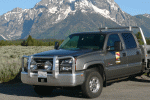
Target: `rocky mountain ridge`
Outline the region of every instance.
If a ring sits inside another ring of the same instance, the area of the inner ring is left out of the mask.
[[[41,0],[40,2],[35,5],[32,9],[26,9],[16,8],[12,10],[1,16],[0,17],[0,38],[7,40],[18,39],[22,39],[26,38],[29,34],[33,36],[33,38],[50,38],[63,39],[68,35],[73,32],[90,31],[98,30],[99,27],[103,27],[106,26],[110,27],[119,26],[141,26],[145,28],[147,33],[148,32],[150,28],[144,25],[143,24],[143,19],[139,20],[139,17],[130,15],[121,10],[119,6],[113,1],[115,0]],[[150,15],[143,15],[143,17],[150,18]]]

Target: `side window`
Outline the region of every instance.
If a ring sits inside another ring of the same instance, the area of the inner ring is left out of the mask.
[[[120,41],[120,39],[118,35],[119,34],[113,34],[109,36],[107,44],[107,48],[108,46],[110,50],[114,50],[114,45],[116,41]]]
[[[134,38],[132,34],[130,33],[122,33],[122,36],[125,43],[126,49],[136,48],[137,46]]]

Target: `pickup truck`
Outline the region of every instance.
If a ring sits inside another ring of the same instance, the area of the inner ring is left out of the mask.
[[[128,26],[130,27],[108,28],[100,28],[100,30],[96,32],[89,32],[75,33],[68,36],[60,46],[56,41],[55,45],[54,50],[47,51],[35,54],[28,56],[22,56],[22,66],[21,79],[23,83],[28,84],[33,86],[36,93],[40,95],[50,94],[53,91],[54,87],[75,87],[77,86],[81,88],[83,95],[89,98],[96,98],[101,94],[103,86],[106,86],[108,81],[128,76],[132,76],[141,75],[150,71],[150,64],[149,66],[150,58],[150,46],[147,45],[142,29],[139,27],[134,27]],[[139,29],[144,43],[144,45],[139,45],[138,41],[136,37],[133,33],[132,29]]]

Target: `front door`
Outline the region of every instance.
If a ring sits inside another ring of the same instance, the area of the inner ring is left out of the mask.
[[[105,57],[106,58],[105,62],[106,66],[106,75],[107,79],[111,79],[120,77],[125,75],[126,73],[125,67],[126,68],[127,66],[127,62],[128,64],[127,59],[126,50],[123,49],[122,51],[115,51],[114,48],[114,44],[116,41],[120,41],[122,42],[118,34],[111,34],[108,38],[107,45],[107,49]]]

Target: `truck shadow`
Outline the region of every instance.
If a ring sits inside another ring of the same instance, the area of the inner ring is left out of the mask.
[[[69,88],[61,89],[54,89],[52,93],[49,95],[41,96],[35,93],[35,92],[32,86],[30,85],[24,84],[21,82],[21,78],[20,73],[15,77],[16,78],[8,82],[4,83],[0,83],[0,94],[11,95],[21,96],[32,97],[40,97],[38,98],[50,97],[54,98],[59,96],[63,96],[77,98],[85,98],[82,94],[80,87]]]
[[[138,82],[146,83],[150,83],[150,77],[148,77],[144,75],[140,76],[142,77],[139,76],[135,78],[130,78],[132,79],[128,78],[128,80]]]
[[[51,98],[55,98],[59,96],[63,96],[77,98],[86,98],[82,96],[82,94],[81,90],[77,89],[54,89],[52,93],[49,95],[41,96],[35,93],[33,88],[32,86],[21,83],[17,83],[15,84],[0,84],[0,94],[10,95],[21,96],[29,97],[42,98],[50,97]]]
[[[54,97],[63,96],[77,98],[84,98],[82,94],[82,91],[80,90],[75,90],[69,89],[71,90],[66,89],[68,90],[64,89],[57,89],[53,90],[54,91],[50,94],[52,95],[41,96],[41,98],[48,97]]]
[[[114,84],[115,83],[117,83],[125,81],[130,81],[139,82],[146,83],[150,83],[150,77],[148,77],[143,75],[141,76],[140,76],[133,78],[126,77],[122,79],[117,79],[110,81],[108,81],[107,86],[110,86]]]
[[[62,96],[69,97],[78,98],[86,98],[84,97],[83,97],[82,92],[79,88],[80,87],[76,88],[62,89],[54,89],[51,95],[41,96],[35,93],[33,87],[29,85],[24,84],[20,82],[16,83],[15,84],[11,82],[12,83],[6,83],[0,84],[0,94],[10,95],[19,96],[31,97],[40,98],[52,98],[57,99],[57,97]],[[125,78],[120,80],[116,80],[112,82],[107,83],[107,86],[110,86],[114,84],[115,83],[117,83],[125,81],[130,81],[139,82],[146,83],[150,83],[150,79],[149,77],[145,77],[145,76],[143,77],[137,77],[133,79]]]

